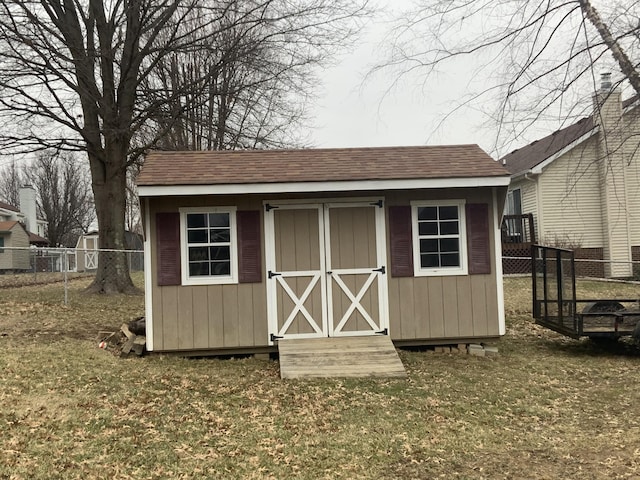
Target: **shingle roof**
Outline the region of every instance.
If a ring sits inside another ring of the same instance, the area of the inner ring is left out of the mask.
[[[594,129],[593,115],[581,119],[572,125],[556,131],[549,135],[533,142],[504,156],[500,159],[504,164],[508,171],[513,175],[528,171],[545,160],[558,152]],[[623,109],[629,107],[637,108],[634,105],[640,98],[637,94],[621,102]]]
[[[50,243],[47,239],[36,234],[31,232],[27,232],[29,233],[29,243],[33,245],[47,245]]]
[[[19,212],[19,209],[16,207],[7,203],[0,201],[0,208],[16,212]]]
[[[594,128],[592,117],[586,117],[571,126],[558,130],[543,138],[535,141],[528,145],[512,152],[501,159],[504,163],[508,171],[512,174],[516,174],[527,171],[534,167],[590,131]]]
[[[7,232],[12,230],[16,224],[20,223],[16,221],[3,221],[1,222],[0,223],[0,232]]]
[[[311,182],[358,180],[383,180],[492,177],[509,175],[507,171],[476,145],[452,145],[448,146],[426,146],[334,149],[261,150],[165,152],[153,152],[147,155],[144,166],[136,181],[141,186],[246,184],[252,183]]]

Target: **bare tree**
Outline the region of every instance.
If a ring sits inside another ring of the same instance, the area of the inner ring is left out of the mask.
[[[95,217],[95,213],[89,180],[89,173],[85,165],[76,160],[72,154],[60,155],[42,152],[25,172],[25,178],[37,191],[37,208],[39,216],[47,222],[47,238],[51,246],[59,247],[64,246],[68,247],[75,246],[78,237],[87,232]]]
[[[158,143],[188,109],[182,105],[173,109],[176,99],[183,99],[189,107],[193,104],[188,93],[203,87],[200,74],[184,82],[180,91],[175,84],[164,86],[153,79],[158,67],[170,63],[172,58],[181,63],[179,54],[197,51],[231,28],[223,20],[230,16],[237,25],[243,25],[259,35],[269,54],[292,58],[293,54],[304,54],[309,71],[327,61],[357,30],[357,19],[366,14],[366,0],[230,0],[215,2],[204,0],[133,0],[125,2],[40,0],[0,0],[0,120],[11,127],[0,132],[0,146],[11,151],[34,151],[51,147],[85,152],[90,166],[100,237],[100,248],[124,250],[127,169],[148,149]],[[134,291],[124,254],[109,252],[100,255],[97,272],[90,291],[106,293]],[[160,128],[149,128],[150,121],[160,118],[168,121]]]
[[[472,90],[454,108],[470,104],[482,109],[488,102],[499,107],[488,113],[491,123],[500,127],[496,149],[501,147],[500,140],[512,141],[539,119],[554,119],[562,124],[584,113],[585,104],[579,101],[585,90],[595,91],[597,82],[596,69],[606,70],[615,69],[621,72],[620,81],[627,80],[636,93],[640,94],[640,80],[637,63],[631,61],[640,51],[638,12],[640,5],[637,1],[614,0],[600,3],[601,14],[590,0],[539,1],[527,0],[467,0],[429,1],[423,0],[416,9],[404,15],[391,34],[387,59],[375,68],[373,72],[394,69],[396,81],[414,73],[426,79],[462,60],[478,67],[470,77],[478,83],[479,78],[489,79],[480,88],[473,90],[474,81],[469,82]]]
[[[25,185],[30,185],[36,189],[36,205],[38,218],[47,221],[46,236],[51,246],[74,246],[79,235],[86,233],[95,218],[95,214],[87,166],[69,153],[61,155],[50,152],[40,152],[33,162],[23,164],[19,167],[13,162],[0,171],[0,197],[13,206],[19,207],[19,189]]]
[[[19,206],[19,191],[21,186],[25,184],[23,171],[14,160],[10,162],[7,166],[0,170],[0,200],[2,200],[10,205],[17,207]]]

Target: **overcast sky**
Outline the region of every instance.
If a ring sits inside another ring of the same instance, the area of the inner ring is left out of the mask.
[[[468,90],[471,82],[471,71],[463,65],[432,78],[426,84],[417,76],[392,88],[393,76],[389,73],[384,76],[379,75],[363,84],[364,77],[374,63],[383,60],[383,41],[389,27],[380,13],[368,26],[358,48],[343,57],[339,65],[322,73],[323,86],[322,93],[315,107],[311,112],[317,126],[312,133],[311,140],[316,147],[345,147],[477,143],[487,150],[492,148],[492,139],[487,129],[481,129],[484,118],[478,113],[465,108],[454,115],[442,126],[438,125],[443,116],[452,111]],[[409,4],[406,0],[395,0],[394,5],[399,6]]]

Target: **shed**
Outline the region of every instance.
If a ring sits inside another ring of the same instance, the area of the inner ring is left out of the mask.
[[[76,254],[76,270],[80,272],[97,270],[98,264],[99,242],[99,231],[93,230],[78,237],[75,248]],[[125,250],[131,251],[128,256],[128,262],[130,271],[141,271],[143,267],[142,251],[144,247],[142,236],[136,233],[127,230],[125,233]]]
[[[138,178],[145,232],[145,276],[147,347],[150,351],[198,354],[274,351],[277,339],[377,335],[389,335],[396,345],[419,345],[486,341],[505,334],[501,266],[500,223],[510,174],[476,145],[202,152],[151,152]]]

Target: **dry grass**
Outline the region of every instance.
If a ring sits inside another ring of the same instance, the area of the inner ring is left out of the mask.
[[[277,363],[250,358],[231,360],[207,359],[194,360],[157,356],[121,360],[97,348],[95,336],[102,327],[113,327],[142,313],[142,297],[83,296],[81,280],[74,284],[69,307],[61,306],[60,286],[3,290],[0,308],[0,432],[0,478],[426,478],[638,478],[640,474],[640,405],[637,385],[640,381],[640,353],[631,343],[607,351],[587,341],[571,341],[532,324],[527,315],[530,302],[527,279],[506,279],[508,334],[499,345],[501,356],[488,358],[400,351],[409,375],[408,380],[348,380],[280,381]],[[621,286],[596,284],[588,288],[609,289],[621,296],[637,296],[638,286],[623,294]]]

